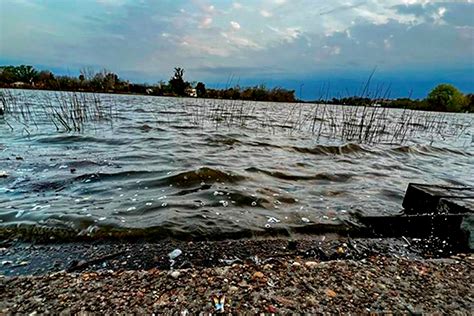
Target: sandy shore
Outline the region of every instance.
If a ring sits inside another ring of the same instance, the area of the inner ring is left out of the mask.
[[[41,245],[10,244],[0,249],[2,260],[0,278],[0,313],[62,312],[135,313],[143,314],[179,312],[183,313],[216,312],[214,298],[224,296],[224,312],[236,313],[343,312],[396,312],[405,313],[430,312],[473,314],[474,308],[473,274],[474,254],[444,254],[443,259],[432,256],[440,249],[427,251],[425,241],[409,239],[342,239],[329,236],[289,241],[284,239],[199,242],[162,241],[154,243],[117,243]],[[181,253],[172,262],[168,253],[179,248]]]

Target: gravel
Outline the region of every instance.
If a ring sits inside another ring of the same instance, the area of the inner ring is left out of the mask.
[[[472,314],[474,305],[472,272],[474,258],[472,254],[459,254],[454,257],[442,259],[401,259],[379,255],[357,260],[333,260],[327,261],[307,260],[298,255],[292,258],[276,258],[262,262],[246,262],[214,267],[197,266],[187,269],[111,270],[85,271],[68,273],[64,271],[34,276],[0,276],[0,313],[79,313],[83,312],[104,313],[169,313],[194,314],[202,312],[216,312],[215,303],[224,300],[224,313],[283,313],[298,312],[319,313],[323,312],[346,313],[388,312],[393,313],[455,313]]]

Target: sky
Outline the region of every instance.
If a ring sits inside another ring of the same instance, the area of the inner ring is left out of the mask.
[[[169,80],[175,66],[184,67],[187,81],[204,81],[207,86],[224,87],[238,84],[242,86],[264,84],[269,87],[279,86],[295,90],[297,96],[307,100],[327,96],[346,96],[360,93],[360,88],[375,68],[371,89],[373,95],[387,90],[391,97],[423,97],[438,83],[452,83],[465,92],[474,92],[474,0],[455,1],[401,0],[238,0],[0,0],[0,65],[13,64],[29,64],[61,74],[77,75],[82,68],[105,69],[115,72],[123,79],[138,82],[156,83],[161,80]]]

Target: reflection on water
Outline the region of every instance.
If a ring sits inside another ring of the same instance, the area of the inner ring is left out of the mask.
[[[81,132],[58,132],[46,116],[27,123],[18,119],[0,120],[0,171],[6,171],[9,176],[0,180],[0,225],[11,227],[18,224],[66,228],[81,234],[91,233],[103,227],[162,230],[168,233],[203,235],[286,229],[308,226],[320,227],[347,223],[355,211],[371,214],[399,213],[405,189],[409,182],[473,185],[474,162],[472,114],[429,114],[444,122],[424,133],[414,129],[403,131],[391,130],[388,123],[381,124],[374,130],[384,137],[360,135],[349,141],[341,135],[355,131],[337,126],[338,108],[326,108],[325,118],[313,116],[315,105],[304,105],[109,95],[100,95],[101,102],[115,111],[110,120],[87,123]],[[47,92],[22,92],[21,102],[28,100],[33,113]],[[386,121],[399,122],[409,111],[383,110]],[[404,139],[392,137],[397,133],[406,133]],[[462,126],[457,132],[450,132],[455,125]],[[378,141],[363,142],[365,136]]]

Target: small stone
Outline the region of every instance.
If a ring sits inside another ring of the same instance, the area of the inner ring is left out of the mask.
[[[286,306],[294,306],[295,304],[295,302],[294,301],[289,299],[285,297],[279,296],[274,296],[273,299],[280,304]]]
[[[278,311],[276,307],[272,305],[270,305],[267,307],[267,311],[270,313],[277,313]]]
[[[331,298],[333,298],[337,296],[337,293],[334,291],[330,289],[327,289],[326,294],[328,296]]]
[[[170,276],[175,279],[179,278],[180,274],[180,272],[178,271],[174,271],[170,273]]]
[[[294,262],[293,261],[292,266],[296,267],[300,267],[302,265],[298,262]]]
[[[234,286],[230,286],[229,289],[229,291],[233,293],[238,291],[238,287]]]
[[[264,274],[261,272],[258,271],[254,273],[252,277],[252,280],[262,279],[264,278]]]
[[[318,264],[317,262],[313,261],[309,261],[305,263],[305,266],[308,268],[313,268],[317,266]]]
[[[7,172],[3,171],[0,171],[0,178],[4,178],[8,177],[8,176]]]

